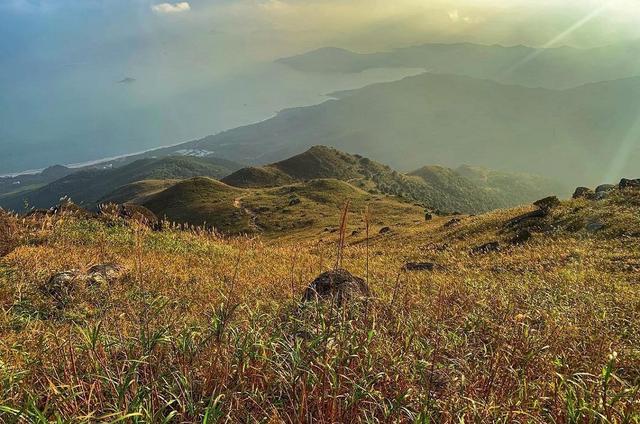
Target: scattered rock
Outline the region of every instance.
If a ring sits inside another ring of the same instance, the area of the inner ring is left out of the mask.
[[[452,227],[458,224],[462,221],[460,218],[454,218],[444,224],[443,227],[447,228]]]
[[[403,270],[408,271],[434,271],[437,267],[438,266],[434,263],[428,262],[408,262],[410,263],[406,263],[403,267]]]
[[[538,209],[513,218],[506,223],[507,227],[513,227],[518,225],[526,221],[533,220],[537,220],[537,219],[546,217],[548,215],[548,211],[542,209]]]
[[[640,179],[622,179],[619,184],[619,188],[621,189],[634,188],[640,188]]]
[[[292,198],[289,202],[289,206],[293,206],[297,205],[301,203],[301,200],[298,198]]]
[[[352,237],[357,236],[361,233],[360,232],[359,230],[356,230],[352,231],[351,235]]]
[[[379,234],[386,234],[391,232],[391,228],[387,226],[385,226],[379,230]]]
[[[604,185],[600,185],[595,189],[595,193],[605,193],[610,192],[616,189],[616,186],[611,184],[602,184]]]
[[[545,211],[549,211],[554,208],[560,205],[560,202],[557,196],[550,196],[543,199],[541,199],[533,203],[536,206],[541,210]]]
[[[592,190],[590,188],[584,187],[577,187],[572,197],[574,199],[586,199],[591,200],[595,198],[596,193]]]
[[[95,285],[102,286],[113,283],[115,281],[122,275],[122,269],[119,265],[111,263],[106,263],[92,266],[87,272],[87,283],[90,285]]]
[[[472,254],[485,254],[493,252],[498,252],[501,250],[499,242],[495,241],[493,241],[473,248],[471,251]]]
[[[433,219],[433,215],[430,213],[425,213],[425,221],[431,221]]]
[[[305,302],[316,300],[324,300],[335,299],[338,305],[355,298],[364,298],[368,297],[370,293],[369,288],[364,279],[355,276],[343,269],[337,269],[335,270],[326,272],[317,277],[308,287],[304,293],[302,301]]]
[[[81,274],[76,270],[70,270],[57,273],[52,275],[45,284],[40,287],[41,291],[46,295],[52,297],[60,308],[64,307],[69,301],[73,293],[77,287],[77,282]]]
[[[510,241],[513,244],[520,245],[518,244],[523,244],[530,240],[532,238],[532,234],[529,230],[523,229],[524,230],[519,230],[516,234]]]
[[[591,222],[586,225],[586,230],[590,232],[596,232],[601,230],[605,228],[605,226],[603,223],[599,222]]]

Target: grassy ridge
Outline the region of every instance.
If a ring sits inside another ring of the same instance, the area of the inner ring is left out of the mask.
[[[159,216],[172,222],[211,227],[224,234],[260,234],[271,237],[298,236],[307,237],[310,233],[317,234],[334,230],[334,219],[347,200],[351,203],[351,214],[360,218],[367,206],[381,210],[384,219],[378,220],[379,224],[413,225],[424,220],[424,208],[408,203],[404,200],[383,195],[373,195],[345,182],[333,179],[318,179],[274,188],[252,189],[239,189],[211,179],[198,177],[178,183],[171,187],[148,198],[143,204]],[[361,230],[360,226],[352,231]]]
[[[462,167],[456,170],[439,166],[426,166],[408,174],[398,172],[385,165],[360,156],[350,154],[325,146],[314,146],[303,153],[282,161],[258,168],[254,167],[244,168],[222,179],[226,183],[233,186],[245,188],[260,188],[286,185],[298,181],[306,181],[314,179],[336,179],[341,180],[373,193],[382,193],[395,196],[400,196],[412,201],[421,203],[430,209],[451,212],[458,211],[468,213],[476,213],[533,201],[550,194],[564,194],[565,189],[559,184],[545,178],[528,175],[493,171],[482,168]]]
[[[556,422],[636,423],[640,419],[638,391],[640,387],[640,333],[636,324],[640,307],[640,192],[626,191],[597,202],[582,199],[563,203],[538,221],[531,240],[518,246],[508,243],[515,230],[507,222],[532,209],[526,206],[463,219],[455,226],[445,217],[401,228],[387,234],[361,234],[349,240],[342,259],[344,267],[368,280],[374,297],[368,304],[337,310],[319,304],[300,309],[299,300],[311,279],[335,265],[337,234],[296,240],[220,239],[206,232],[150,232],[141,228],[70,217],[25,225],[19,246],[0,261],[0,403],[5,421],[11,422],[20,416],[37,422],[39,416],[65,421],[194,422]],[[110,284],[76,285],[61,304],[42,290],[50,274],[71,268],[82,270],[101,262],[116,262],[124,273]],[[402,272],[404,262],[417,260],[438,263],[433,272]],[[472,246],[499,240],[503,251],[470,255]],[[598,221],[604,227],[594,232],[587,224]],[[350,225],[364,225],[354,214]]]

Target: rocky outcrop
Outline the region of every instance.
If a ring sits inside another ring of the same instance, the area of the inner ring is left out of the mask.
[[[370,294],[369,288],[364,279],[353,275],[345,269],[337,269],[335,270],[326,272],[320,275],[313,281],[309,285],[305,291],[302,300],[304,302],[326,300],[333,300],[339,305],[351,300],[359,298],[367,298]]]
[[[48,278],[47,281],[40,286],[40,292],[53,300],[58,308],[64,308],[73,301],[75,295],[85,289],[90,288],[106,288],[123,276],[124,271],[119,265],[112,263],[93,265],[86,272],[82,272],[76,269],[67,270],[55,273]]]
[[[536,206],[541,210],[548,212],[553,209],[559,206],[560,205],[560,201],[557,196],[550,196],[539,200],[533,203]]]
[[[592,189],[585,187],[578,187],[574,192],[574,193],[572,197],[574,199],[586,199],[591,200],[595,198],[596,194]]]
[[[640,188],[640,179],[626,179],[626,178],[621,180],[618,186],[621,190],[624,189],[634,188],[636,189]]]

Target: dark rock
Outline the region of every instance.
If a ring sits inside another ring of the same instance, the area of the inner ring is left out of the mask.
[[[326,300],[335,299],[339,305],[347,301],[357,298],[367,298],[370,294],[369,288],[364,279],[355,276],[343,269],[337,269],[335,270],[326,272],[317,277],[308,287],[304,293],[302,301],[305,302],[316,300]]]
[[[608,197],[617,187],[614,185],[607,184],[605,185],[601,185],[596,188],[595,196],[595,200],[602,200]]]
[[[301,200],[298,198],[292,198],[289,202],[289,206],[293,206],[297,205],[301,203]]]
[[[541,199],[535,202],[534,203],[535,206],[542,210],[549,211],[554,208],[560,205],[560,202],[557,196],[550,196],[543,199]]]
[[[111,263],[106,263],[92,266],[87,272],[87,283],[90,285],[96,285],[103,286],[112,283],[118,279],[122,274],[122,269],[119,265]]]
[[[621,189],[636,188],[640,188],[640,179],[622,179],[619,184],[619,188]]]
[[[574,199],[581,199],[581,198],[590,200],[595,198],[595,192],[589,188],[585,187],[577,187],[572,197]]]
[[[425,221],[431,221],[433,219],[433,215],[430,213],[425,213]]]
[[[41,291],[54,299],[59,307],[64,307],[70,300],[74,291],[76,290],[78,280],[81,274],[76,270],[70,270],[57,273],[52,275],[45,284],[40,287]]]
[[[548,210],[539,209],[531,212],[526,213],[513,218],[506,223],[507,227],[513,227],[531,220],[537,220],[546,217],[548,214]]]
[[[498,252],[501,250],[499,242],[495,241],[493,241],[473,248],[471,251],[472,254],[484,254],[494,252]]]
[[[462,221],[460,218],[454,218],[444,224],[443,227],[447,228],[452,227],[458,224]]]
[[[590,232],[596,232],[601,230],[605,228],[605,226],[603,223],[599,222],[591,222],[586,225],[586,230]]]
[[[379,230],[379,234],[386,234],[391,232],[391,228],[387,226],[385,227],[384,227]]]
[[[360,234],[360,231],[356,230],[355,230],[354,231],[353,230],[351,234],[352,238],[354,236],[356,236]]]
[[[595,190],[596,193],[603,193],[610,192],[616,189],[616,186],[611,184],[602,184],[604,185],[599,185]]]
[[[524,230],[519,230],[516,234],[510,241],[513,244],[520,245],[518,244],[523,244],[530,240],[532,238],[532,234],[529,230],[523,229]]]
[[[437,267],[438,266],[434,263],[428,262],[411,262],[407,263],[403,266],[403,270],[408,271],[434,271]]]

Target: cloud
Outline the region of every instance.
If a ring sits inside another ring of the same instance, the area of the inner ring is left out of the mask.
[[[151,8],[155,13],[164,14],[169,14],[185,12],[191,10],[190,4],[187,2],[179,2],[177,3],[163,3],[151,6]]]

